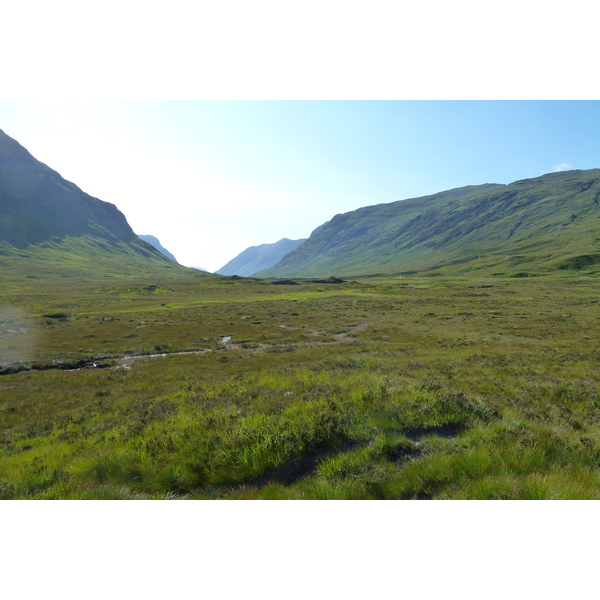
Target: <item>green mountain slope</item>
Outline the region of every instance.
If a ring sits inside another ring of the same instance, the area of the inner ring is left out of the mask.
[[[160,252],[172,260],[177,262],[176,258],[172,253],[162,246],[158,238],[152,235],[143,235],[139,234],[138,237],[144,241],[148,242],[150,244]]]
[[[0,130],[0,271],[14,275],[37,276],[52,274],[74,276],[87,273],[101,276],[127,275],[184,270],[180,266],[167,258],[152,246],[137,237],[122,214],[114,205],[89,196],[74,184],[65,180],[58,173],[36,159],[17,142]]]
[[[330,275],[347,276],[376,274],[429,273],[457,274],[472,271],[482,274],[531,274],[593,266],[600,261],[600,169],[547,174],[537,178],[518,181],[508,185],[490,184],[460,188],[425,197],[366,207],[337,216],[315,230],[304,244],[272,268],[258,274],[265,277],[309,277]]]
[[[298,240],[291,240],[284,238],[275,243],[250,247],[245,250],[218,270],[216,272],[223,275],[251,276],[258,272],[271,267],[278,263],[288,254],[297,248],[306,240],[302,239]]]

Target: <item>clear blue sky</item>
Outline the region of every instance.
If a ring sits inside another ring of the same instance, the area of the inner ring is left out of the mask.
[[[38,158],[90,194],[117,205],[137,233],[156,235],[181,263],[216,270],[248,246],[309,236],[312,230],[335,215],[368,205],[425,195],[460,186],[485,183],[507,183],[557,170],[600,168],[600,101],[195,101],[45,102],[0,101],[0,127]]]

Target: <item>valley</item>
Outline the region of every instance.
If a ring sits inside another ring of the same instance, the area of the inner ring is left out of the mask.
[[[198,275],[185,271],[177,276],[70,282],[68,288],[54,280],[26,286],[16,278],[0,283],[3,308],[0,329],[0,494],[2,498],[143,499],[272,499],[599,498],[600,484],[597,469],[600,452],[600,354],[597,312],[597,279],[591,270],[572,275],[530,278],[420,277],[371,277],[332,283],[298,280],[273,286],[273,280]]]
[[[335,216],[307,238],[251,247],[224,266],[228,276],[181,266],[153,235],[140,240],[116,206],[85,194],[0,131],[0,499],[600,499],[600,329],[598,311],[600,170],[556,172],[506,185],[489,184],[463,187],[420,198],[370,206]]]

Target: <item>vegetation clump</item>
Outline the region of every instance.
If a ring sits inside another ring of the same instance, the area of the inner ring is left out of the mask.
[[[161,291],[161,303],[152,294],[132,294],[133,279],[104,289],[96,280],[66,286],[51,280],[29,289],[3,279],[3,297],[25,315],[28,325],[0,334],[0,498],[7,499],[46,498],[138,499],[142,498],[255,499],[600,498],[597,464],[600,459],[600,385],[596,278],[499,278],[417,277],[360,279],[330,288],[306,279],[287,290],[240,278],[235,287],[218,277],[155,279]],[[24,334],[37,339],[29,361],[18,361],[11,347]],[[38,317],[55,313],[69,304],[70,319]]]

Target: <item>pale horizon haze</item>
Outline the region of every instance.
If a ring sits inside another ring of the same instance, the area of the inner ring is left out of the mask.
[[[600,137],[600,101],[221,101],[201,100],[197,101],[129,101],[80,102],[0,101],[0,127],[39,159],[90,195],[118,206],[136,233],[155,235],[181,264],[216,271],[249,246],[308,237],[313,230],[336,215],[370,205],[422,196],[457,187],[487,183],[507,183],[553,171],[600,167],[600,151],[594,141]]]
[[[2,7],[0,128],[40,160],[91,195],[118,206],[136,233],[154,235],[184,265],[217,270],[248,246],[304,237],[336,214],[364,206],[425,195],[464,185],[509,182],[559,170],[600,168],[600,97],[597,78],[597,26],[590,3],[488,2],[343,2],[332,0],[296,2],[254,1],[142,3],[129,0],[95,2],[21,0]],[[54,588],[64,597],[122,595],[152,597],[205,592],[231,597],[257,589],[270,595],[362,597],[397,593],[475,597],[512,595],[579,598],[593,591],[595,505],[560,503],[428,503],[388,504],[356,503],[215,503],[5,503],[5,588],[14,597],[51,595]],[[309,562],[314,576],[297,576],[298,566]],[[431,539],[452,541],[451,551]],[[471,567],[465,584],[465,558]]]

